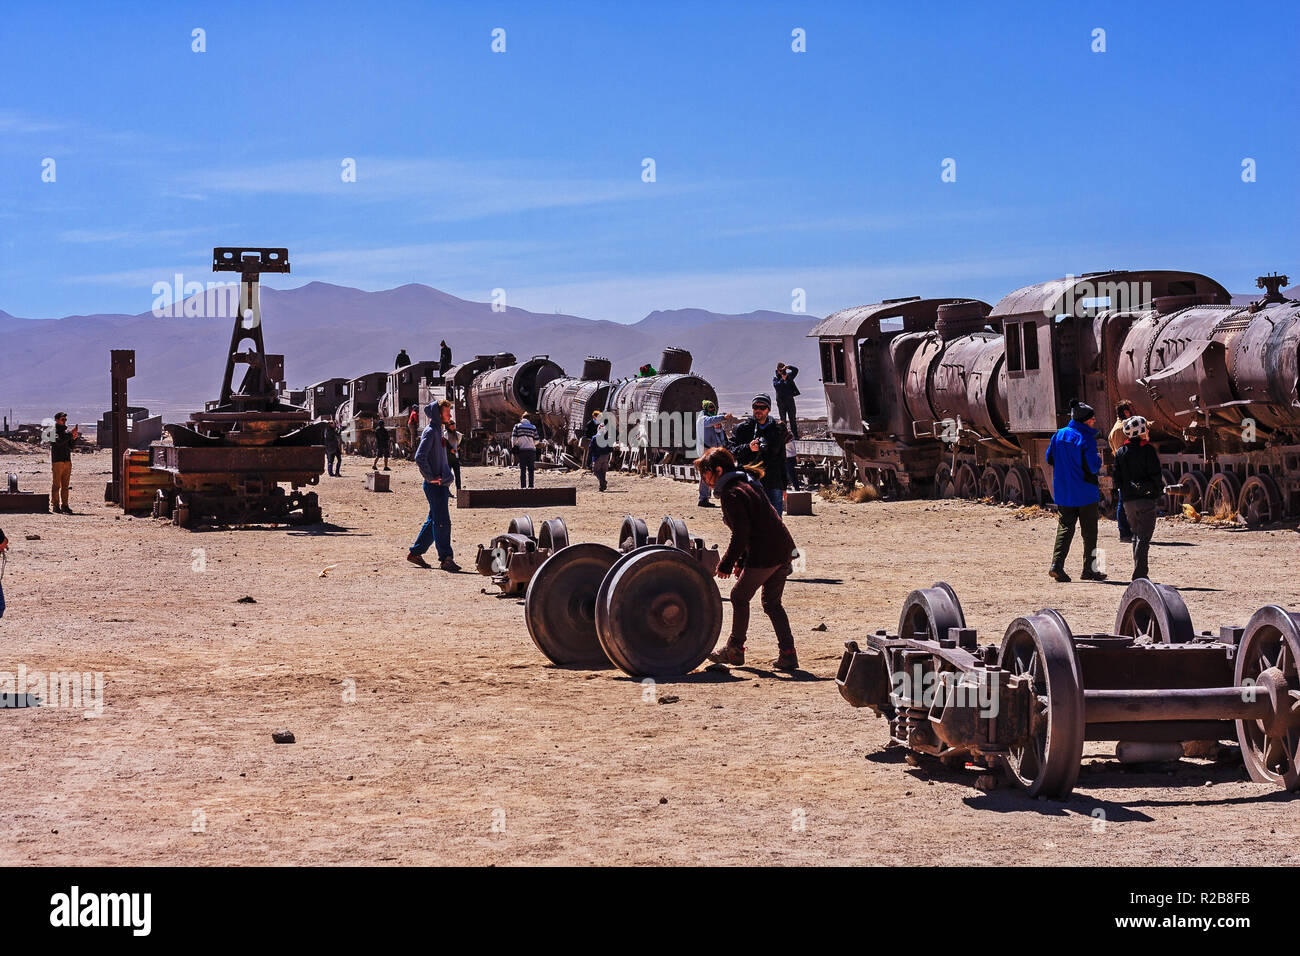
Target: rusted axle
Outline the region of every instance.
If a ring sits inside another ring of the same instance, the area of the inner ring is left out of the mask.
[[[1262,687],[1222,687],[1215,688],[1135,689],[1088,689],[1084,691],[1085,719],[1088,724],[1103,723],[1186,720],[1256,720],[1271,722],[1275,712],[1272,700]]]

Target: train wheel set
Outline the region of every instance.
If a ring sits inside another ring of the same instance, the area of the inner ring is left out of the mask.
[[[1184,602],[1175,589],[1140,578],[1129,585],[1120,602],[1113,633],[1074,635],[1061,613],[1049,607],[1012,620],[999,643],[980,643],[951,587],[941,582],[906,596],[896,635],[880,630],[862,645],[847,641],[835,682],[841,694],[853,707],[866,707],[889,722],[891,740],[917,753],[936,757],[951,765],[966,762],[1002,769],[1009,780],[1032,796],[1067,799],[1077,781],[1085,741],[1119,741],[1118,749],[1146,744],[1180,756],[1183,742],[1237,740],[1250,779],[1292,790],[1300,789],[1300,674],[1300,615],[1272,605],[1259,608],[1243,626],[1222,626],[1217,634],[1195,632]]]
[[[556,518],[543,522],[537,535],[531,518],[525,515],[512,519],[506,532],[479,549],[476,566],[481,574],[492,576],[504,593],[525,593],[525,622],[532,641],[547,659],[559,667],[597,669],[616,667],[634,677],[683,676],[700,665],[715,646],[722,626],[722,598],[713,576],[720,558],[716,545],[708,548],[702,538],[691,536],[684,520],[665,515],[652,539],[645,520],[625,515],[615,539],[617,547],[595,542],[570,544],[563,520]]]

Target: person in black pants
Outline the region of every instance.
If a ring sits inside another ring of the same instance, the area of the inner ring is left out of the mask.
[[[536,448],[540,435],[536,426],[532,424],[528,413],[524,413],[519,423],[515,425],[512,431],[512,447],[519,463],[521,488],[534,488],[534,468],[537,452]]]
[[[460,491],[461,483],[461,473],[458,452],[461,436],[456,427],[455,422],[451,421],[445,426],[443,440],[444,446],[447,452],[448,462],[454,474],[456,491]]]
[[[341,476],[341,460],[342,452],[339,431],[333,422],[325,422],[324,443],[327,465],[327,475],[332,476]]]
[[[1149,549],[1156,525],[1157,501],[1162,496],[1164,481],[1158,454],[1149,439],[1149,423],[1141,416],[1133,416],[1124,423],[1124,433],[1129,440],[1115,452],[1114,476],[1116,487],[1122,491],[1125,512],[1131,529],[1134,564],[1133,579],[1149,578],[1148,557]]]
[[[594,409],[592,417],[584,428],[584,437],[587,441],[590,468],[599,481],[599,491],[603,492],[607,491],[607,476],[612,450],[606,426],[602,420],[605,413]]]
[[[723,448],[713,448],[695,461],[695,467],[708,486],[715,490],[720,500],[723,520],[731,531],[730,541],[717,567],[717,577],[725,579],[738,569],[739,576],[729,598],[732,608],[732,629],[727,643],[709,656],[716,663],[735,666],[743,665],[750,601],[761,588],[763,609],[771,621],[777,638],[779,655],[770,665],[779,670],[794,671],[799,666],[790,623],[782,603],[784,586],[791,572],[796,548],[789,531],[769,503],[763,487],[748,469],[739,468],[732,453]]]
[[[389,459],[391,438],[390,434],[383,421],[379,420],[375,427],[374,433],[376,454],[372,469],[377,472],[380,457],[384,459],[384,470],[389,472]]]
[[[778,363],[773,380],[773,388],[777,403],[778,414],[786,424],[792,438],[798,438],[796,417],[795,398],[801,393],[794,382],[799,370],[794,366]]]

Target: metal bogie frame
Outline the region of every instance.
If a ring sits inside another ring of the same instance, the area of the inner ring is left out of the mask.
[[[1185,605],[1174,589],[1140,578],[1124,592],[1114,634],[1074,635],[1061,613],[1049,608],[1013,620],[999,644],[981,643],[976,631],[968,627],[954,592],[944,583],[911,592],[905,602],[897,634],[878,631],[864,642],[847,641],[836,679],[840,693],[853,707],[866,707],[888,720],[892,741],[957,766],[967,762],[1000,767],[1011,781],[1032,796],[1066,799],[1076,785],[1084,741],[1176,742],[1238,739],[1250,778],[1293,790],[1300,787],[1300,674],[1300,616],[1273,605],[1259,609],[1243,627],[1222,627],[1217,635],[1193,633]]]

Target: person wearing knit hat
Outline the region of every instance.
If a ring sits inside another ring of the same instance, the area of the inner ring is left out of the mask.
[[[1105,581],[1106,575],[1095,567],[1100,494],[1098,477],[1101,467],[1094,409],[1080,400],[1075,399],[1070,402],[1070,422],[1053,436],[1046,453],[1046,463],[1052,468],[1052,495],[1058,510],[1058,526],[1049,576],[1062,583],[1071,581],[1065,566],[1077,523],[1082,533],[1084,551],[1083,580]]]

